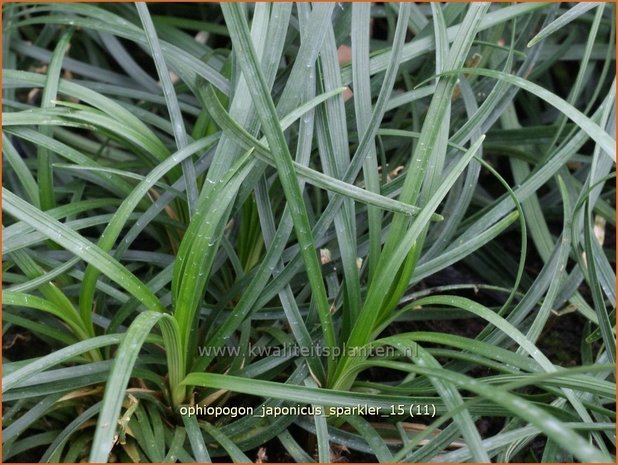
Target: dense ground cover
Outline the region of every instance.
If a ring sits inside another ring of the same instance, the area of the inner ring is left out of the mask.
[[[3,461],[23,461],[199,461],[560,462],[615,461],[615,4],[411,4],[282,3],[234,4],[36,4],[3,4]]]

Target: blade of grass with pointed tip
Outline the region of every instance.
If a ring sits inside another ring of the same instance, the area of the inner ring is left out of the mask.
[[[179,323],[182,345],[189,355],[186,360],[187,366],[182,369],[188,371],[197,344],[195,322],[200,302],[204,296],[203,292],[209,278],[220,240],[224,218],[228,209],[234,201],[241,184],[253,168],[255,162],[249,159],[252,153],[248,153],[238,160],[227,176],[214,185],[198,203],[198,209],[181,242],[174,265],[172,281],[172,296],[174,308],[174,316]]]
[[[38,15],[19,22],[18,26],[43,23],[48,24],[63,24],[106,32],[135,42],[144,46],[148,45],[144,33],[135,25],[117,15],[107,12],[101,8],[86,4],[73,4],[69,6],[49,4],[38,9],[45,11],[57,11],[58,15]],[[229,93],[229,83],[220,73],[207,64],[180,48],[168,43],[164,42],[161,45],[165,56],[185,82],[193,82],[196,76],[203,77],[224,93]],[[65,14],[68,7],[73,12],[83,13],[86,17]]]
[[[559,30],[588,11],[600,5],[600,3],[590,2],[575,4],[559,17],[540,31],[528,42],[527,47],[531,47],[543,40],[550,35]]]
[[[252,19],[251,40],[255,44],[260,59],[273,63],[281,61],[282,47],[285,40],[285,28],[289,21],[291,5],[282,3],[273,6],[274,11],[283,7],[278,18],[273,18],[268,14],[271,5],[257,4],[255,13]],[[260,126],[245,77],[241,74],[233,77],[235,84],[234,92],[229,105],[229,114],[252,134],[256,134]],[[210,182],[215,182],[220,179],[242,153],[233,141],[224,135],[214,155],[212,164],[207,174],[207,181],[202,188],[202,196],[210,187]],[[265,66],[266,79],[270,88],[274,84],[275,74],[274,67]],[[197,93],[199,94],[203,81],[197,81]],[[237,64],[234,70],[234,75],[239,71]],[[267,26],[275,24],[272,28]],[[207,104],[203,108],[208,109]]]
[[[74,29],[70,28],[60,38],[52,56],[47,72],[47,79],[43,91],[41,103],[41,108],[53,108],[58,90],[58,85],[63,57],[68,49]],[[39,188],[39,200],[42,210],[47,210],[55,206],[55,194],[53,179],[53,173],[50,156],[46,149],[38,146],[37,153],[37,158],[38,166],[37,177]],[[51,135],[51,128],[40,128],[44,135]]]
[[[539,9],[546,7],[547,3],[535,2],[534,3],[518,4],[506,7],[490,12],[483,16],[478,27],[479,32],[485,30],[512,19],[532,12]],[[405,63],[434,50],[435,44],[432,36],[424,36],[412,41],[405,46],[402,51],[401,63]],[[371,57],[368,71],[370,75],[374,75],[385,70],[391,54],[388,50]],[[447,28],[447,36],[450,43],[454,40],[456,32],[461,27],[460,23]],[[342,70],[342,80],[344,84],[352,83],[352,70],[348,67]]]
[[[32,376],[65,361],[70,360],[77,356],[92,350],[110,345],[118,344],[122,339],[124,335],[108,335],[104,336],[100,336],[86,340],[64,348],[41,358],[3,377],[2,388],[3,393],[11,389]]]
[[[211,136],[195,142],[187,146],[168,158],[149,173],[147,177],[135,187],[116,211],[113,217],[109,222],[96,245],[106,252],[110,251],[125,226],[129,216],[155,184],[170,171],[180,163],[195,153],[206,149],[217,141],[217,136]],[[91,312],[96,286],[96,282],[100,272],[95,266],[89,266],[86,270],[80,292],[80,305],[82,317]]]
[[[567,450],[571,452],[581,460],[592,460],[602,462],[607,462],[609,458],[587,441],[544,410],[517,395],[511,393],[504,389],[498,389],[480,382],[471,377],[442,369],[426,368],[417,365],[407,364],[409,370],[441,379],[461,388],[475,393],[491,401],[501,405],[537,427]],[[398,342],[399,336],[394,336],[384,340],[389,340],[396,344],[408,345],[403,341]]]
[[[69,346],[79,341],[71,334],[51,327],[49,325],[34,321],[11,313],[11,310],[7,309],[2,313],[2,320],[10,324],[4,327],[7,327],[12,324],[26,329],[35,334],[41,335],[50,339],[51,340],[55,340],[60,342],[65,346]],[[3,368],[6,370],[6,364]]]
[[[340,180],[349,162],[349,142],[343,95],[326,101],[324,105],[317,108],[315,123],[315,129],[319,155],[324,173]],[[359,270],[356,264],[358,255],[356,222],[354,220],[355,211],[354,204],[350,199],[345,198],[341,209],[335,217],[334,221],[343,272],[343,283],[345,295],[344,302],[344,317],[342,335],[349,331],[350,322],[354,320],[357,311],[360,306],[361,296]],[[336,44],[334,31],[330,26],[325,35],[318,63],[315,69],[310,69],[315,75],[318,91],[341,87],[339,60],[339,50]]]
[[[98,109],[104,114],[113,118],[114,126],[124,124],[127,130],[146,146],[149,146],[151,151],[150,155],[162,161],[170,154],[162,143],[146,125],[128,111],[121,105],[97,92],[65,79],[60,79],[58,86],[58,92],[69,97],[76,97]],[[3,70],[3,87],[25,87],[30,86],[43,87],[45,83],[44,76],[30,72],[10,70]],[[119,131],[121,134],[125,131]]]
[[[580,129],[568,142],[555,153],[551,159],[532,173],[525,183],[515,189],[514,192],[520,202],[524,200],[538,189],[550,179],[563,165],[584,143],[587,138],[585,131]],[[495,204],[479,218],[475,218],[474,223],[468,226],[466,230],[454,242],[463,243],[474,238],[479,234],[501,218],[514,208],[513,200],[507,196]],[[615,93],[610,93],[603,103],[592,118],[593,121],[599,118],[607,105],[614,106],[614,101]]]
[[[294,169],[300,177],[315,186],[350,197],[360,202],[369,204],[387,210],[405,214],[409,216],[418,214],[419,208],[415,206],[406,204],[360,188],[351,183],[341,181],[293,161]],[[273,156],[269,148],[245,131],[236,121],[232,120],[230,116],[222,107],[211,88],[204,88],[205,101],[212,102],[208,109],[224,131],[235,136],[235,142],[248,150],[254,147],[256,156],[261,160],[271,165],[276,166]],[[281,128],[286,129],[294,119],[298,118],[312,107],[320,103],[326,99],[340,92],[344,89],[337,89],[318,96],[305,104],[284,118],[281,122]],[[433,221],[441,221],[441,215],[435,214],[431,216]]]
[[[435,191],[440,182],[445,160],[451,114],[451,97],[456,85],[456,79],[452,77],[446,80],[439,80],[426,117],[418,144],[414,149],[411,160],[400,195],[400,200],[406,203],[422,205]],[[461,25],[448,55],[440,57],[447,69],[453,69],[463,64],[476,35],[479,24],[488,8],[489,4],[471,4]],[[396,279],[389,286],[390,297],[381,304],[378,312],[382,318],[393,308],[407,287],[419,257],[427,230],[426,227],[418,236],[419,241],[406,252],[405,260],[395,272]],[[387,258],[398,245],[398,238],[404,234],[409,221],[402,217],[395,217],[392,222],[382,255]],[[443,55],[447,50],[443,40],[446,31],[442,31],[440,43],[443,49],[438,51]]]
[[[84,424],[99,412],[101,407],[101,402],[98,402],[91,406],[78,416],[66,426],[59,435],[56,436],[53,441],[46,450],[41,459],[44,462],[52,461],[52,458],[59,461],[59,455],[64,446],[73,434],[84,426]]]
[[[257,187],[255,191],[256,202],[264,243],[268,251],[256,275],[267,274],[261,270],[270,270],[272,257],[281,254],[283,250],[282,244],[285,242],[281,238],[288,236],[292,232],[293,224],[288,209],[285,209],[280,222],[279,229],[275,232],[275,223],[267,193],[267,188],[262,181]],[[313,340],[301,315],[291,287],[287,285],[279,294],[279,298],[283,307],[292,333],[296,339],[297,344],[310,354],[306,359],[308,367],[314,378],[321,381],[326,377],[323,365],[319,357],[312,353]],[[275,273],[280,273],[283,268],[282,260],[276,260],[280,262],[271,267]],[[244,304],[242,297],[236,310],[237,312]],[[261,279],[258,283],[261,289],[265,284],[265,280]],[[255,290],[259,289],[256,282]],[[245,291],[243,298],[249,292]],[[252,288],[251,293],[256,292]]]
[[[147,311],[139,315],[127,330],[115,356],[114,363],[108,378],[91,450],[89,461],[94,462],[106,462],[113,445],[113,437],[116,431],[117,421],[125,395],[126,389],[139,353],[154,325],[158,324],[162,332],[166,349],[167,363],[173,406],[184,400],[185,388],[178,383],[184,375],[185,356],[181,344],[179,329],[175,319],[169,315],[153,311]]]
[[[563,201],[564,210],[563,219],[563,233],[559,239],[560,243],[560,250],[556,265],[557,275],[559,270],[565,270],[571,246],[570,235],[566,231],[570,231],[572,215],[569,194],[562,179],[559,175],[557,179]],[[535,318],[526,335],[531,342],[536,343],[543,329],[546,325],[563,279],[557,278],[552,281],[546,294],[542,304]]]
[[[35,422],[45,415],[50,408],[62,397],[62,393],[57,393],[45,397],[32,407],[27,412],[4,429],[3,429],[2,434],[3,442],[7,442],[17,437],[31,426]]]
[[[77,315],[72,303],[58,287],[54,283],[46,282],[39,287],[39,292],[50,302],[56,307],[60,309],[66,316],[66,321],[71,321],[81,327],[81,330],[89,330],[84,327],[83,323],[79,317],[75,318]],[[27,253],[23,251],[16,251],[10,256],[29,279],[35,279],[44,273],[44,269]]]
[[[40,207],[39,198],[39,187],[22,157],[11,142],[11,138],[7,134],[3,134],[2,141],[2,151],[7,160],[20,182],[22,187],[27,195],[30,202],[37,207]]]
[[[597,273],[597,269],[595,253],[592,246],[593,229],[591,223],[591,212],[588,204],[586,204],[585,212],[584,235],[585,252],[586,256],[585,262],[587,266],[587,276],[593,298],[594,306],[599,322],[599,326],[606,350],[611,361],[615,362],[616,358],[616,339],[605,303],[602,295]]]
[[[434,304],[439,304],[447,305],[464,309],[484,319],[492,324],[499,330],[517,343],[523,351],[527,353],[542,366],[545,371],[549,373],[555,372],[556,368],[542,352],[520,331],[510,323],[497,314],[480,304],[469,299],[455,296],[432,296],[416,300],[417,305]],[[569,401],[585,422],[594,422],[579,398],[575,395],[571,389],[563,388],[562,390]],[[604,449],[604,444],[600,446]]]
[[[379,317],[375,313],[375,309],[380,307],[390,286],[391,278],[405,259],[410,249],[425,228],[426,221],[436,209],[452,185],[472,158],[481,145],[484,137],[480,137],[470,148],[442,180],[442,184],[428,201],[408,230],[399,237],[399,243],[392,253],[387,254],[383,252],[380,261],[381,272],[376,278],[375,283],[372,283],[358,321],[353,330],[348,340],[348,345],[352,347],[365,345],[374,329],[374,324]],[[343,371],[346,361],[345,356],[340,363],[339,374]],[[350,379],[344,382],[349,383]]]
[[[450,75],[454,76],[463,73],[490,77],[499,80],[504,80],[510,84],[521,88],[533,94],[539,98],[545,101],[560,111],[583,130],[605,151],[610,158],[615,161],[615,157],[616,151],[615,146],[616,142],[608,133],[601,128],[590,118],[586,116],[567,102],[555,94],[532,82],[520,77],[499,71],[495,70],[475,68],[461,68],[441,74]]]
[[[164,308],[157,297],[144,287],[141,281],[119,263],[98,247],[61,223],[53,219],[47,215],[3,188],[3,209],[10,215],[28,224],[52,240],[94,266],[142,302],[147,308],[156,309],[163,312]]]
[[[66,323],[77,337],[83,340],[88,339],[88,334],[78,316],[75,312],[67,312],[66,308],[60,307],[52,302],[34,295],[4,290],[2,295],[4,304],[10,306],[17,306],[36,309],[52,314]]]
[[[82,153],[66,144],[43,135],[32,129],[25,127],[13,127],[7,129],[7,133],[12,134],[22,139],[45,147],[71,162],[80,166],[95,167],[100,165]],[[99,172],[94,179],[89,180],[109,191],[121,197],[129,194],[132,189],[131,185],[123,179],[105,172]]]
[[[326,346],[333,347],[336,343],[336,336],[334,330],[325,288],[315,249],[314,241],[306,211],[292,163],[292,159],[280,127],[277,122],[276,111],[257,61],[253,47],[249,38],[248,26],[237,4],[221,4],[228,25],[233,43],[237,48],[236,52],[250,89],[252,89],[256,108],[278,169],[284,192],[289,203],[297,235],[310,284],[313,288]],[[328,366],[332,366],[331,359]]]
[[[174,133],[177,149],[181,150],[186,147],[189,143],[175,90],[171,80],[155,28],[151,18],[146,4],[137,2],[135,5],[140,16],[149,45],[150,46],[166,101]],[[189,211],[191,214],[195,211],[198,195],[198,193],[195,170],[193,164],[189,158],[182,161],[182,167],[186,185]]]

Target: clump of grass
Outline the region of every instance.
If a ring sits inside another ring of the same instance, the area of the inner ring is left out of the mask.
[[[338,460],[393,462],[462,461],[614,462],[615,439],[615,203],[615,7],[611,4],[331,4],[37,4],[3,4],[3,241],[4,267],[3,460],[68,462],[265,461],[328,462]],[[296,406],[311,406],[314,414],[304,415]]]

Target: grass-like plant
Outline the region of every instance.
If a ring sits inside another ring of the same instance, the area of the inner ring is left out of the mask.
[[[3,406],[3,460],[68,462],[317,461],[441,462],[462,461],[614,462],[615,450],[615,15],[614,4],[317,3],[127,4],[3,4]],[[294,408],[313,407],[312,415]]]

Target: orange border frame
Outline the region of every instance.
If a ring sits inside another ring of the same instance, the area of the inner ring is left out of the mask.
[[[78,3],[65,0],[48,0],[44,2],[38,2],[30,0],[0,0],[0,5],[7,3]],[[98,2],[93,0],[81,0],[79,3],[132,3],[131,0],[103,0]],[[206,0],[201,2],[197,0],[188,0],[182,3],[206,3],[239,2],[239,0],[223,0],[219,2],[211,0]],[[151,0],[144,3],[181,3],[179,0]],[[473,3],[481,0],[450,0],[446,3]],[[272,3],[283,2],[286,0],[254,0],[254,3],[260,2],[263,3],[269,2]],[[414,3],[428,3],[435,2],[435,0],[419,0],[416,2],[411,2],[408,0],[402,0],[405,2]],[[495,0],[491,3],[514,3],[507,0]],[[338,3],[350,3],[359,2],[363,0],[345,0]],[[0,63],[2,59],[2,35],[0,35]],[[535,0],[520,0],[515,3],[533,3]],[[2,294],[0,291],[0,318],[2,314]],[[589,3],[594,2],[594,0],[582,0],[577,3]],[[0,391],[0,413],[2,410],[2,395]],[[615,11],[616,22],[618,25],[618,7]],[[0,186],[2,178],[2,164],[0,164]],[[312,0],[315,2],[328,2],[332,0]],[[618,0],[609,0],[604,3],[617,3]],[[0,26],[2,23],[2,8],[0,8]],[[615,195],[615,200],[618,205],[618,189]],[[618,34],[616,34],[616,47],[618,50]],[[549,0],[549,3],[561,3],[555,0]],[[0,378],[2,375],[2,364],[0,364]],[[2,244],[2,236],[0,233],[0,248]],[[0,66],[0,81],[2,76],[2,69]],[[0,92],[0,106],[2,102],[2,95]],[[616,131],[618,134],[618,119],[616,125]],[[2,201],[2,194],[0,190],[0,204]],[[618,294],[618,280],[615,286]],[[2,355],[2,346],[0,343],[0,355]],[[2,451],[2,444],[0,441],[0,455]],[[618,74],[618,61],[616,67],[616,74]],[[308,2],[311,0],[300,0],[300,2]],[[618,430],[618,418],[616,418],[616,425]],[[2,139],[2,134],[0,131],[0,143]],[[0,209],[0,220],[2,217],[2,212]],[[2,274],[2,270],[0,267],[0,278]],[[0,329],[3,323],[0,319]],[[615,249],[618,242],[617,238],[615,245]],[[618,385],[616,392],[618,398]],[[614,272],[618,271],[618,265]],[[300,464],[303,465],[314,465],[312,464]],[[1,117],[0,119],[0,129],[1,127]]]

